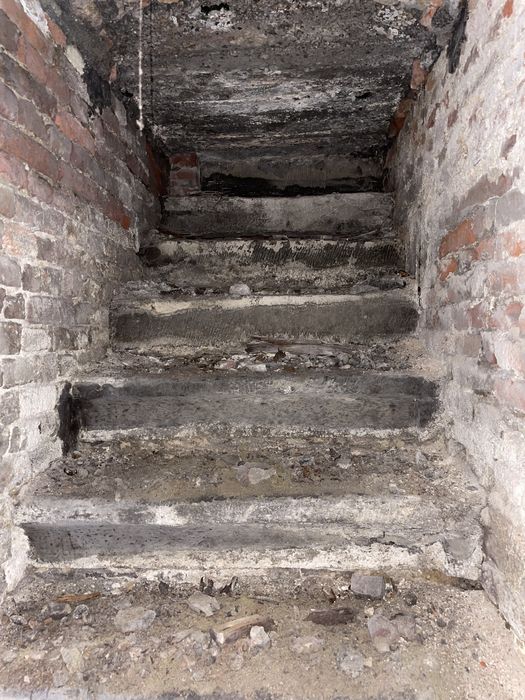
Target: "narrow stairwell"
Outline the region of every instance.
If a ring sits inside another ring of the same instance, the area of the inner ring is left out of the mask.
[[[146,282],[131,283],[116,297],[113,310],[114,360],[122,359],[122,367],[98,368],[93,376],[76,384],[72,393],[82,420],[81,453],[89,452],[86,478],[56,488],[61,467],[45,474],[19,515],[38,562],[47,565],[68,561],[78,567],[131,567],[138,572],[167,572],[173,580],[197,583],[203,574],[261,581],[261,577],[295,576],[298,570],[418,570],[477,580],[481,558],[478,491],[469,491],[459,464],[442,460],[439,424],[439,381],[421,375],[411,364],[418,355],[416,331],[417,312],[412,281],[399,273],[399,254],[386,211],[388,194],[366,194],[367,208],[382,212],[381,221],[372,220],[369,240],[361,227],[356,240],[345,234],[289,239],[265,230],[262,235],[208,240],[156,235],[145,248]],[[293,214],[315,207],[315,197],[268,199],[262,207],[268,210],[276,200],[287,215],[272,228],[285,228]],[[349,207],[357,222],[365,221],[361,195],[337,195],[341,199],[358,199]],[[210,205],[207,197],[192,198],[200,218]],[[150,451],[152,464],[144,471],[144,444]],[[235,295],[235,283],[251,288]],[[169,461],[157,468],[159,454]],[[233,219],[239,201],[230,204]]]
[[[16,516],[30,542],[32,569],[42,580],[75,589],[122,590],[123,581],[140,582],[139,608],[162,607],[162,585],[183,599],[198,587],[206,593],[249,596],[291,607],[298,591],[333,602],[348,597],[352,572],[383,576],[391,591],[422,587],[455,606],[458,587],[476,592],[482,558],[480,516],[485,496],[461,459],[447,449],[439,403],[440,369],[428,362],[417,336],[417,312],[414,282],[400,270],[400,249],[392,233],[384,194],[367,195],[368,204],[376,195],[384,218],[372,220],[368,235],[362,225],[339,233],[328,220],[326,233],[284,235],[295,209],[315,206],[298,198],[279,203],[286,216],[279,230],[251,230],[229,238],[221,221],[214,231],[152,233],[142,250],[144,276],[118,291],[112,308],[113,348],[104,362],[88,371],[72,388],[73,412],[81,426],[76,449],[39,476]],[[248,685],[219,685],[249,695],[261,680],[255,674]],[[311,697],[336,697],[337,681],[313,692]],[[425,673],[414,670],[405,687],[425,687]],[[181,690],[190,681],[183,679],[168,686]],[[419,695],[374,695],[365,697],[424,697]],[[156,680],[155,693],[167,687]],[[383,667],[382,684],[390,673]]]

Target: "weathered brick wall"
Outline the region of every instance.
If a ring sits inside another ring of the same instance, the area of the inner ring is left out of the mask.
[[[134,246],[140,231],[156,222],[158,211],[151,152],[124,108],[101,83],[104,106],[94,104],[82,75],[82,59],[57,26],[47,18],[36,0],[0,0],[0,387],[0,492],[3,496],[0,505],[0,564],[9,555],[9,517],[12,501],[30,475],[45,466],[49,458],[58,453],[56,402],[62,389],[81,364],[104,353],[108,339],[108,300],[116,283],[137,272]],[[17,542],[4,572],[8,580],[16,578],[24,548]],[[0,572],[0,595],[5,584]]]
[[[200,174],[200,169],[197,152],[183,153],[175,154],[170,157],[170,195],[174,196],[194,194],[201,191]]]
[[[399,137],[390,160],[393,185],[397,190],[396,220],[408,247],[408,266],[417,273],[421,290],[422,322],[430,347],[448,363],[450,381],[444,391],[445,407],[451,419],[451,436],[466,447],[467,454],[488,493],[488,507],[485,512],[486,556],[483,572],[485,588],[521,637],[525,637],[525,72],[525,3],[511,0],[476,0],[470,3],[470,15],[458,69],[450,74],[444,54],[435,65]]]

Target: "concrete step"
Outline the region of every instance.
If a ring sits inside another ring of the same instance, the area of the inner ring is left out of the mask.
[[[294,197],[256,197],[252,198],[232,197],[210,194],[166,198],[162,229],[166,232],[192,238],[234,238],[280,234],[312,236],[325,235],[362,238],[366,240],[393,235],[391,222],[392,206],[392,195],[385,193],[352,193]]]
[[[414,331],[419,313],[411,296],[404,289],[391,291],[360,294],[256,295],[239,298],[221,296],[195,297],[166,296],[116,299],[112,313],[113,340],[115,349],[133,349],[147,352],[164,350],[171,354],[191,354],[198,348],[204,350],[243,349],[254,336],[291,338],[295,340],[312,340],[345,344],[381,336],[398,335]]]
[[[17,509],[16,520],[29,538],[35,559],[42,563],[72,563],[79,566],[135,567],[138,571],[169,570],[180,580],[197,582],[202,575],[242,575],[243,579],[290,568],[348,570],[358,568],[407,570],[417,568],[476,580],[481,556],[479,514],[484,504],[483,491],[461,462],[443,457],[443,446],[439,440],[420,441],[408,435],[392,438],[357,436],[350,440],[299,438],[284,441],[274,437],[228,439],[211,435],[204,439],[194,436],[174,440],[137,438],[81,445],[80,457],[66,457],[56,463],[36,481],[31,492]],[[242,466],[276,472],[269,479],[254,485],[242,479]],[[255,456],[258,466],[238,459],[239,454]],[[308,493],[308,482],[318,473],[314,488]]]
[[[235,239],[231,240],[187,240],[158,235],[149,239],[141,253],[153,279],[162,279],[166,284],[179,289],[202,289],[227,292],[232,284],[243,282],[256,292],[283,292],[325,290],[335,291],[350,290],[357,285],[364,289],[372,287],[383,289],[403,287],[406,281],[399,274],[401,263],[398,247],[393,240],[374,241],[286,239],[276,240]]]
[[[215,373],[175,376],[171,375],[139,376],[124,379],[92,381],[74,386],[75,399],[85,431],[180,430],[195,426],[222,426],[226,429],[258,430],[263,429],[288,433],[295,431],[345,433],[363,429],[374,430],[416,428],[427,425],[438,408],[437,388],[434,383],[417,376],[367,373],[305,371],[295,373],[252,376]]]

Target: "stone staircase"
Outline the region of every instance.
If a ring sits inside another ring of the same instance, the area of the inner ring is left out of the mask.
[[[168,203],[166,222],[182,221],[180,234],[153,234],[143,247],[144,277],[118,292],[112,309],[113,353],[73,387],[72,402],[81,427],[78,450],[43,473],[18,511],[18,520],[29,539],[33,566],[48,570],[65,565],[77,569],[133,572],[148,577],[163,577],[181,584],[195,584],[206,575],[226,582],[236,575],[250,590],[267,591],[269,586],[293,586],[303,572],[348,572],[353,570],[432,573],[477,581],[481,559],[479,515],[483,496],[460,461],[445,454],[439,409],[439,373],[429,366],[416,337],[417,312],[413,283],[400,269],[399,248],[390,231],[388,194],[345,195],[353,219],[342,228],[329,219],[326,232],[300,233],[293,217],[295,206],[299,222],[318,205],[318,216],[327,216],[325,197],[220,202],[221,215],[211,216],[215,198],[195,197],[189,202]],[[260,230],[252,222],[244,236],[237,235],[249,207],[273,212],[272,225]],[[235,237],[226,237],[229,210]],[[193,211],[174,219],[174,207]],[[295,233],[291,239],[282,234],[287,227]],[[385,237],[379,235],[377,224],[383,222]],[[196,219],[195,237],[187,228]]]

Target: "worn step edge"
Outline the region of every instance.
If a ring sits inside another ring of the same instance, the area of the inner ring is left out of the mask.
[[[448,552],[438,533],[417,541],[379,539],[370,533],[354,541],[344,532],[344,528],[307,528],[303,525],[299,528],[243,525],[240,532],[232,531],[230,525],[210,528],[184,528],[177,533],[171,531],[176,528],[163,528],[162,537],[169,545],[159,543],[156,548],[147,548],[142,540],[136,545],[137,537],[133,526],[74,522],[53,524],[27,523],[22,525],[31,543],[31,561],[36,564],[70,566],[81,569],[132,569],[138,574],[142,572],[165,571],[182,580],[197,582],[202,576],[220,573],[222,577],[238,576],[242,579],[251,571],[263,576],[275,570],[290,569],[343,571],[354,570],[403,571],[414,570],[431,572],[478,581],[483,553],[478,539],[473,538],[471,556],[459,558]],[[271,533],[275,541],[273,546],[265,546],[262,532]],[[217,547],[205,546],[207,537],[216,538]],[[174,539],[176,535],[185,537],[187,544],[176,545]],[[134,549],[126,546],[125,537],[135,541]],[[241,533],[246,540],[253,539],[253,544],[239,543]],[[146,532],[150,543],[153,532]],[[85,542],[89,543],[90,551],[86,551]]]
[[[343,523],[355,529],[377,527],[394,532],[426,530],[435,533],[443,531],[445,526],[438,508],[426,498],[415,495],[390,495],[382,497],[350,495],[342,496],[303,497],[299,496],[229,498],[201,501],[156,503],[127,500],[112,501],[101,499],[66,498],[37,496],[19,506],[16,512],[16,521],[50,522],[75,519],[94,520],[116,523],[134,523],[173,526],[185,526],[215,523],[220,524],[230,523],[235,524],[249,523],[292,524],[305,523],[316,524]]]
[[[385,300],[396,300],[399,304],[404,303],[406,308],[412,308],[417,311],[411,285],[410,288],[383,290],[358,294],[303,294],[299,295],[289,294],[256,294],[237,298],[225,295],[168,298],[161,296],[144,299],[119,299],[113,313],[119,313],[125,311],[142,311],[160,316],[168,316],[190,311],[215,310],[240,311],[260,307],[271,307],[280,306],[293,308],[310,305],[325,306],[354,303],[358,304],[369,301],[380,303]]]

